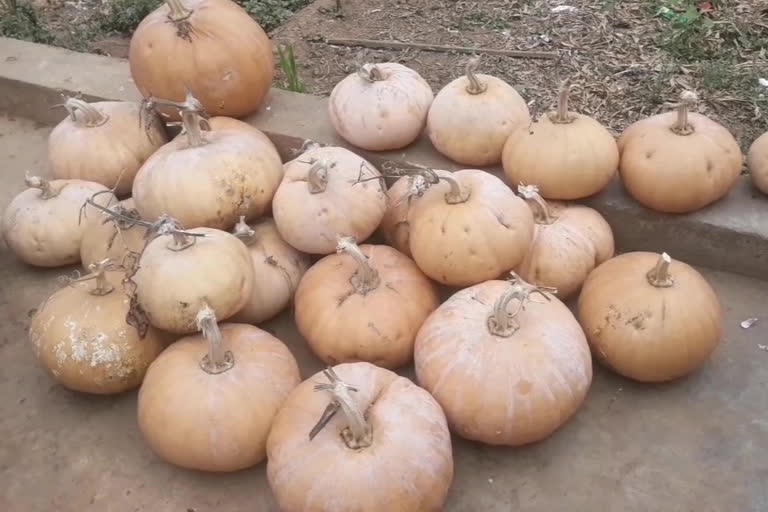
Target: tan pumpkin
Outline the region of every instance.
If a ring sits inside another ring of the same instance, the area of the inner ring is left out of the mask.
[[[146,244],[147,228],[130,220],[141,218],[134,206],[133,200],[128,198],[109,208],[111,212],[121,215],[117,218],[105,212],[97,212],[87,219],[87,226],[83,233],[80,249],[80,257],[83,268],[89,269],[90,265],[106,259],[113,261],[120,265],[130,265],[130,258],[138,257]]]
[[[525,101],[513,87],[500,78],[484,74],[474,74],[480,61],[475,56],[467,64],[466,75],[455,79],[438,92],[430,107],[427,120],[427,132],[432,143],[437,151],[458,163],[470,166],[486,166],[500,163],[505,142],[516,127],[528,127],[531,121],[529,109]]]
[[[323,147],[315,145],[298,157],[286,163],[284,177],[274,196],[272,207],[275,222],[283,239],[300,251],[311,254],[329,254],[335,251],[338,236],[351,236],[358,240],[366,240],[377,229],[383,217],[386,207],[387,196],[380,172],[367,160],[344,148],[331,146]]]
[[[58,179],[80,179],[99,183],[111,189],[120,197],[130,194],[134,177],[145,160],[155,151],[168,141],[163,123],[155,112],[145,108],[139,102],[103,101],[90,103],[74,98],[70,98],[64,103],[70,115],[54,127],[48,138],[48,160],[54,177]]]
[[[366,361],[388,369],[396,369],[410,362],[413,355],[413,344],[417,331],[426,318],[440,303],[433,285],[421,272],[413,261],[395,249],[384,245],[357,245],[352,238],[340,238],[338,245],[339,254],[328,255],[311,267],[301,280],[295,296],[295,321],[298,329],[316,355],[328,364],[358,361]]]
[[[380,225],[380,231],[386,242],[407,256],[411,257],[410,248],[410,230],[408,216],[412,203],[426,191],[427,183],[422,175],[404,176],[397,179],[387,192],[387,207]]]
[[[347,76],[334,87],[329,97],[328,110],[331,123],[337,133],[345,140],[356,147],[373,151],[384,151],[402,148],[414,142],[421,134],[425,126],[429,109],[434,97],[432,89],[419,73],[404,65],[392,62],[373,64],[364,64],[358,71]]]
[[[603,263],[592,272],[585,282],[578,301],[578,317],[597,359],[620,374],[637,381],[650,382],[669,381],[689,374],[702,366],[716,349],[723,332],[723,312],[716,293],[696,269],[680,261],[672,261],[669,255],[638,251],[622,254]]]
[[[536,226],[532,243],[521,264],[516,267],[516,272],[525,280],[533,284],[555,288],[557,297],[564,300],[577,292],[591,271],[598,265],[614,256],[615,248],[612,230],[604,218],[595,210],[586,206],[553,201],[547,202],[539,195],[535,186],[521,186],[517,187],[521,196],[527,200],[533,211]]]
[[[203,227],[231,230],[241,215],[250,220],[258,218],[267,211],[283,174],[282,162],[275,146],[264,134],[255,129],[218,129],[206,131],[200,129],[201,118],[194,97],[184,104],[183,123],[185,131],[153,154],[138,171],[133,184],[133,198],[142,218],[154,219],[166,214],[176,219],[188,228]]]
[[[25,183],[28,188],[15,196],[7,206],[3,215],[1,227],[3,237],[8,246],[18,259],[27,264],[40,267],[55,267],[78,263],[80,259],[80,245],[90,218],[99,216],[99,211],[91,205],[86,205],[86,201],[92,197],[96,204],[106,207],[117,203],[117,198],[103,185],[94,182],[74,179],[62,180],[49,180],[43,177],[26,175]]]
[[[267,478],[279,507],[283,512],[368,512],[387,511],[410,512],[437,512],[443,509],[454,472],[451,438],[444,414],[437,402],[425,391],[406,378],[386,369],[364,362],[339,364],[322,372],[331,382],[320,384],[320,372],[296,386],[275,418],[267,443]]]
[[[241,216],[240,222],[236,225],[233,233],[247,245],[254,271],[255,279],[250,298],[244,307],[230,319],[231,322],[257,324],[267,321],[285,309],[292,301],[300,280],[311,264],[309,257],[293,248],[281,238],[273,219],[264,217],[257,224],[248,225]]]
[[[575,200],[593,195],[605,188],[616,175],[619,161],[619,154],[615,139],[607,129],[595,119],[584,114],[569,111],[568,105],[571,83],[567,79],[559,91],[557,109],[543,114],[533,125],[520,125],[511,133],[504,146],[502,160],[505,174],[510,183],[536,183],[543,198],[559,200]]]
[[[301,381],[297,361],[282,341],[255,326],[228,323],[218,326],[212,309],[204,306],[197,315],[202,333],[184,337],[167,348],[150,367],[138,395],[138,422],[142,435],[153,451],[166,462],[188,469],[216,472],[230,472],[250,467],[265,459],[267,438],[274,417],[290,393]]]
[[[136,86],[145,98],[154,97],[183,102],[187,87],[200,100],[207,113],[217,116],[243,117],[257,110],[269,91],[274,74],[274,65],[271,41],[258,23],[238,4],[230,0],[165,0],[164,4],[153,11],[142,20],[131,37],[128,57],[131,75]],[[161,108],[164,114],[172,118],[179,118],[173,109]]]
[[[757,188],[764,193],[768,195],[768,131],[755,140],[751,145],[747,155],[747,166],[749,170],[752,181]]]
[[[633,123],[623,132],[618,141],[618,145],[621,152],[620,175],[625,188],[635,200],[648,208],[665,213],[686,213],[694,211],[714,202],[726,195],[739,178],[743,163],[741,149],[732,134],[723,126],[703,115],[688,110],[698,101],[696,95],[689,91],[683,91],[677,112],[668,112],[652,116]]]
[[[421,197],[413,201],[408,215],[410,247],[413,258],[419,267],[428,277],[446,285],[465,287],[498,277],[521,263],[532,241],[534,228],[533,215],[523,200],[515,195],[500,179],[489,173],[479,170],[467,169],[454,172],[437,171],[440,182],[429,186]]]
[[[592,365],[589,347],[579,324],[567,306],[543,289],[532,286],[518,277],[514,284],[498,280],[488,281],[456,292],[429,317],[418,333],[414,354],[415,370],[419,384],[430,392],[441,405],[454,432],[463,438],[493,445],[517,446],[544,440],[567,422],[581,406],[591,385]],[[530,296],[539,292],[547,301],[534,301]]]
[[[204,301],[220,319],[228,319],[243,308],[251,298],[255,278],[253,264],[247,247],[234,234],[210,228],[198,228],[182,232],[169,221],[167,229],[160,229],[161,234],[149,242],[143,252],[133,279],[137,287],[137,301],[153,325],[171,333],[186,334],[197,330],[196,316]]]
[[[135,389],[140,385],[150,364],[165,347],[169,339],[165,334],[150,326],[143,332],[126,322],[131,306],[131,295],[123,286],[124,272],[111,269],[110,259],[91,265],[92,273],[54,292],[39,308],[32,320],[29,331],[29,338],[37,358],[45,370],[64,387],[76,391],[97,394],[113,394]]]

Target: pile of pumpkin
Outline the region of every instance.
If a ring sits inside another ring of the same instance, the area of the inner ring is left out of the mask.
[[[484,170],[443,171],[414,166],[378,168],[348,148],[313,143],[285,164],[268,136],[239,119],[261,106],[273,76],[270,41],[258,25],[230,0],[170,0],[144,20],[132,38],[130,62],[134,80],[146,99],[143,103],[66,101],[69,116],[49,134],[49,158],[53,179],[27,175],[27,189],[14,198],[2,218],[2,234],[17,258],[33,266],[52,267],[81,263],[87,274],[71,278],[39,307],[29,331],[32,348],[45,369],[67,389],[109,395],[139,388],[138,425],[148,444],[162,459],[182,467],[211,471],[235,471],[268,460],[266,474],[283,510],[440,510],[454,477],[451,434],[488,444],[518,446],[548,438],[581,407],[592,381],[592,356],[622,375],[643,382],[669,381],[692,372],[706,362],[721,337],[722,312],[717,296],[697,270],[664,254],[637,252],[615,255],[612,229],[596,210],[571,202],[600,192],[618,172],[630,193],[641,203],[666,213],[692,211],[723,197],[739,175],[743,156],[726,128],[689,110],[695,98],[686,92],[676,110],[634,123],[617,141],[596,119],[568,110],[569,82],[560,87],[557,109],[532,122],[525,100],[504,80],[476,73],[477,61],[436,95],[416,72],[398,63],[368,64],[336,85],[329,100],[330,123],[351,146],[375,152],[408,146],[426,129],[435,149],[468,167],[502,163],[508,183]],[[301,382],[297,361],[282,341],[258,327],[293,304],[297,329],[328,369]],[[768,137],[762,136],[748,156],[756,181],[768,182]],[[413,362],[418,384],[393,372]],[[165,127],[179,119],[183,131],[171,138]],[[562,301],[578,296],[575,316]],[[441,303],[438,287],[447,285],[450,297]]]

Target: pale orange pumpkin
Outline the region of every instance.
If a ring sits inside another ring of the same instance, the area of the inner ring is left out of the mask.
[[[90,265],[106,259],[110,259],[119,265],[131,265],[127,258],[138,257],[146,244],[147,231],[146,227],[131,221],[140,219],[140,215],[134,206],[133,200],[128,198],[109,208],[111,212],[119,215],[119,217],[103,212],[96,212],[85,221],[87,225],[83,233],[80,249],[80,256],[82,265],[85,269],[89,269]]]
[[[768,131],[755,140],[751,145],[747,155],[747,166],[749,170],[752,181],[757,188],[764,193],[768,195]]]
[[[571,200],[588,197],[604,189],[617,173],[619,153],[614,137],[605,127],[592,117],[568,110],[568,103],[571,84],[567,79],[559,91],[557,109],[543,114],[533,125],[520,125],[511,133],[504,146],[502,159],[504,171],[510,183],[536,183],[544,199]]]
[[[104,207],[116,204],[118,200],[105,186],[95,182],[75,179],[49,180],[43,177],[26,175],[25,182],[28,188],[16,195],[7,206],[2,217],[1,229],[4,240],[17,258],[26,264],[42,267],[57,267],[76,263],[80,261],[80,247],[83,236],[88,224],[88,219],[99,216],[99,211],[91,205],[86,205],[86,201],[93,198],[94,203]]]
[[[285,309],[293,299],[300,280],[311,264],[309,256],[294,248],[282,239],[272,218],[263,218],[256,223],[249,226],[242,216],[239,222],[232,233],[247,245],[255,275],[254,284],[249,300],[229,321],[239,323],[258,324],[272,318]]]
[[[672,380],[691,373],[703,365],[717,347],[723,332],[722,308],[715,292],[701,274],[694,268],[680,261],[673,261],[666,253],[630,252],[612,258],[596,268],[585,281],[578,302],[578,317],[597,359],[620,374],[635,380],[647,382],[660,382]]]
[[[37,358],[47,373],[68,389],[95,394],[113,394],[135,389],[140,385],[150,364],[165,347],[169,339],[164,333],[150,326],[143,332],[126,322],[131,306],[131,295],[122,282],[125,277],[124,271],[114,270],[109,259],[91,265],[91,274],[72,281],[45,300],[33,317],[29,331],[29,338]]]
[[[365,240],[378,228],[386,208],[386,191],[381,173],[367,160],[344,148],[332,146],[322,147],[313,144],[306,152],[284,165],[284,176],[274,196],[272,207],[275,222],[283,239],[300,251],[311,254],[329,254],[335,251],[338,236],[351,236],[358,240]]]
[[[433,285],[421,272],[413,261],[395,249],[385,245],[357,245],[353,238],[340,238],[338,245],[339,254],[327,255],[310,268],[299,284],[295,299],[295,321],[298,329],[316,355],[328,364],[355,361],[366,361],[388,369],[396,369],[412,361],[414,337],[422,323],[440,303]]]
[[[567,306],[545,290],[526,283],[518,277],[513,284],[498,280],[488,281],[456,292],[428,318],[419,331],[415,345],[414,361],[418,383],[432,394],[441,405],[454,432],[461,437],[493,445],[522,445],[545,439],[568,421],[581,406],[591,385],[592,363],[589,347],[579,324]],[[529,296],[536,291],[547,301],[535,301]]]
[[[133,197],[137,209],[143,218],[153,219],[166,215],[176,218],[185,228],[206,227],[230,231],[241,215],[252,221],[266,213],[283,175],[282,163],[276,147],[264,134],[255,129],[232,128],[232,123],[214,130],[202,130],[199,104],[195,98],[190,96],[185,103],[180,104],[183,111],[182,122],[186,133],[178,136],[155,152],[140,168],[133,183]]]
[[[422,175],[403,176],[396,180],[394,184],[387,190],[387,207],[379,227],[380,231],[386,242],[407,256],[411,257],[410,248],[410,230],[408,216],[412,203],[426,191],[427,183]]]
[[[413,200],[408,216],[409,226],[409,243],[412,256],[419,267],[427,276],[441,283],[452,286],[468,286],[498,277],[521,263],[533,239],[534,223],[530,208],[496,176],[480,170],[468,169],[454,172],[436,171],[440,183],[431,184],[421,197]]]
[[[138,424],[144,438],[154,452],[165,461],[184,468],[215,472],[230,472],[250,467],[265,459],[267,438],[275,415],[291,392],[300,382],[299,368],[292,354],[280,340],[255,326],[229,323],[218,326],[212,309],[204,305],[196,316],[202,333],[182,338],[167,348],[150,366],[138,395]]]
[[[388,62],[375,64],[365,63],[358,71],[347,76],[334,87],[329,97],[328,110],[332,126],[342,138],[354,146],[371,151],[381,151],[399,149],[412,143],[420,136],[425,126],[429,108],[434,97],[431,87],[415,70],[398,63]]]
[[[532,243],[522,262],[515,270],[523,279],[533,284],[555,288],[557,297],[562,301],[577,292],[588,275],[596,266],[614,256],[615,248],[612,231],[606,220],[595,210],[586,206],[553,201],[547,202],[539,195],[536,186],[522,186],[517,187],[521,196],[527,200],[533,211],[536,226]]]
[[[510,134],[518,127],[527,127],[531,121],[529,109],[525,101],[513,87],[501,79],[490,75],[475,73],[479,63],[478,58],[474,57],[467,64],[466,75],[455,79],[438,92],[430,107],[427,119],[427,134],[437,151],[458,163],[470,166],[486,166],[500,163],[504,146]]]
[[[217,116],[243,117],[257,110],[269,91],[274,74],[272,43],[262,28],[240,5],[230,0],[165,0],[164,4],[153,11],[142,20],[131,37],[128,59],[132,78],[144,98],[155,97],[173,101],[184,101],[187,87],[201,102],[207,113]],[[164,114],[177,119],[179,115],[172,109],[160,107]]]
[[[140,167],[149,156],[168,141],[164,125],[156,113],[137,102],[115,101],[103,101],[90,103],[74,98],[70,98],[64,103],[70,115],[54,127],[48,138],[48,160],[54,177],[58,179],[79,179],[97,182],[111,189],[120,197],[130,194],[134,178]]]
[[[688,110],[698,101],[696,95],[689,91],[683,91],[677,112],[668,112],[652,116],[633,123],[619,136],[618,145],[621,152],[620,175],[625,188],[635,200],[648,208],[665,213],[689,213],[710,204],[725,196],[737,181],[742,170],[743,156],[740,147],[731,133],[723,126],[703,115]]]
[[[331,382],[320,384],[321,373],[314,375],[295,388],[275,417],[267,443],[267,477],[279,507],[283,512],[366,512],[387,511],[410,512],[437,512],[443,509],[454,472],[451,438],[443,411],[430,394],[406,378],[386,369],[364,362],[339,364],[322,372]]]

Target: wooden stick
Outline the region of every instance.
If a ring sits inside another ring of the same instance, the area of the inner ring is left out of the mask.
[[[559,57],[558,52],[493,49],[439,45],[426,44],[422,43],[410,43],[395,41],[383,41],[359,39],[326,39],[325,42],[330,45],[347,46],[355,46],[379,49],[415,49],[425,51],[446,52],[450,52],[470,54],[482,54],[499,55],[516,58],[545,59],[555,59]]]

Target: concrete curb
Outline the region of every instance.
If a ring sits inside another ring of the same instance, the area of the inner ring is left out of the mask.
[[[747,177],[742,177],[727,197],[708,207],[688,215],[665,215],[648,210],[634,202],[626,193],[618,179],[599,194],[583,202],[599,211],[612,227],[618,248],[623,252],[635,250],[666,251],[674,258],[693,264],[765,279],[768,275],[768,197],[758,192]],[[64,117],[63,111],[50,108],[62,102],[63,95],[80,94],[85,100],[137,100],[141,97],[134,87],[126,60],[73,52],[63,49],[0,37],[0,111],[52,126]],[[306,139],[348,147],[379,165],[387,161],[417,163],[427,166],[452,170],[460,168],[437,153],[425,137],[402,151],[374,153],[359,150],[343,142],[335,133],[329,123],[326,111],[327,98],[272,89],[261,110],[246,120],[270,136],[284,159],[291,159]],[[489,172],[501,177],[500,168],[485,168]]]

